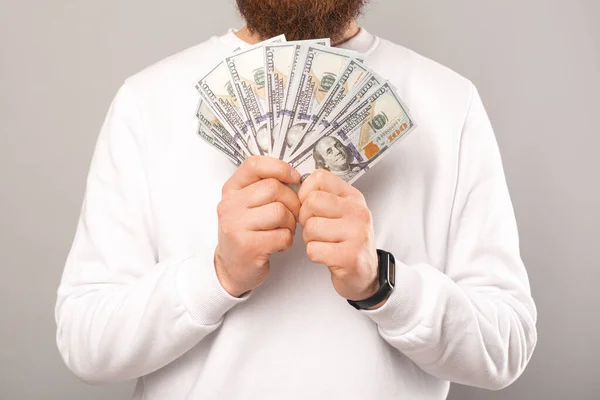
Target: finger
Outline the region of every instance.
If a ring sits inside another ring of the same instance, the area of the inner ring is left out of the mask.
[[[296,218],[288,208],[282,203],[278,202],[274,202],[260,207],[249,209],[246,216],[246,226],[248,230],[255,231],[260,231],[271,230],[281,228],[286,228],[295,234],[296,226]]]
[[[325,265],[329,267],[334,267],[339,265],[339,253],[344,249],[340,243],[331,243],[325,242],[314,241],[307,243],[306,248],[307,255],[310,260],[315,263]]]
[[[233,190],[239,190],[248,186],[262,179],[274,178],[282,182],[292,184],[297,184],[300,180],[300,174],[287,163],[281,160],[265,156],[253,156],[246,159],[237,169],[232,176],[226,183],[223,188],[224,194]]]
[[[313,241],[319,242],[340,243],[348,239],[348,235],[352,228],[348,225],[348,221],[343,219],[332,219],[317,217],[312,217],[307,221],[303,231],[303,239],[306,244]]]
[[[242,198],[246,199],[249,208],[257,207],[276,202],[283,203],[292,213],[296,218],[298,217],[301,205],[297,195],[290,187],[273,178],[268,179],[263,179],[250,185],[242,190]]]
[[[317,190],[328,192],[338,196],[355,200],[363,199],[362,193],[341,178],[328,171],[319,169],[315,171],[303,182],[298,194],[301,203],[304,203],[310,192]]]
[[[347,214],[350,210],[350,205],[348,204],[348,200],[328,192],[316,190],[309,193],[306,198],[300,209],[298,221],[302,226],[305,226],[307,220],[313,216],[328,218],[340,218]]]
[[[294,236],[290,230],[286,228],[280,228],[274,230],[253,232],[257,237],[257,242],[261,244],[266,254],[271,254],[280,251],[286,250],[292,246]]]

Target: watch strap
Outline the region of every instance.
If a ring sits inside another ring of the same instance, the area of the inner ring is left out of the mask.
[[[395,260],[392,254],[381,249],[377,249],[378,261],[378,272],[379,288],[377,292],[369,298],[358,301],[348,300],[348,303],[358,310],[363,309],[367,309],[380,303],[389,298],[394,288]]]

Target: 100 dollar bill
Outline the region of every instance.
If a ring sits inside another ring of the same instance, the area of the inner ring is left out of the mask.
[[[290,160],[290,164],[298,170],[305,180],[315,169],[321,168],[329,171],[352,184],[378,162],[394,143],[407,135],[413,129],[415,125],[406,106],[402,102],[393,86],[388,81],[354,108],[343,118],[339,122],[339,127]]]
[[[317,130],[323,134],[335,129],[339,126],[339,121],[348,115],[364,98],[368,97],[387,82],[384,78],[372,72],[370,74],[360,87],[356,87],[352,92],[348,94],[344,101],[331,111],[331,112],[326,118],[322,119]]]
[[[235,54],[230,56],[225,59],[225,63],[228,67],[232,82],[236,90],[236,94],[250,122],[250,127],[256,139],[258,145],[262,153],[269,155],[272,147],[272,138],[267,119],[268,108],[266,104],[265,91],[265,75],[263,51],[262,47],[255,47]]]
[[[344,67],[351,58],[356,57],[358,53],[346,50],[308,45],[302,57],[302,67],[293,91],[289,91],[286,107],[282,121],[279,142],[279,157],[284,160],[302,137],[306,127],[311,118],[318,110],[327,97],[330,89],[338,79]]]
[[[205,102],[201,99],[198,106],[196,115],[201,125],[203,131],[201,135],[204,139],[207,135],[211,137],[210,143],[216,142],[219,146],[218,148],[224,147],[227,151],[225,155],[232,156],[241,162],[246,158],[242,150],[227,130],[207,106]]]
[[[322,39],[298,41],[270,44],[264,45],[264,57],[266,88],[266,102],[268,110],[267,117],[273,143],[271,155],[275,156],[276,140],[278,136],[281,120],[289,88],[294,80],[302,52],[301,51],[302,45],[313,44],[329,47],[330,43],[330,38]]]
[[[360,101],[369,96],[382,86],[386,82],[383,78],[371,71],[361,84],[357,86],[345,97],[344,101],[340,103],[331,111],[327,117],[323,116],[320,120],[319,124],[311,131],[306,134],[301,143],[296,149],[290,157],[290,159],[294,157],[313,145],[319,138],[328,135],[339,126],[339,121],[350,114]]]
[[[339,78],[330,90],[327,98],[307,125],[301,139],[298,142],[292,149],[291,154],[293,155],[298,149],[303,147],[305,143],[312,143],[319,135],[319,124],[329,116],[344,100],[349,93],[356,87],[361,87],[371,74],[369,69],[362,63],[352,58],[345,67]]]
[[[231,78],[227,65],[222,61],[214,67],[211,71],[198,81],[196,88],[199,92],[202,98],[217,117],[223,121],[234,134],[234,138],[239,142],[241,148],[249,155],[265,155],[268,153],[261,150],[258,145],[252,123],[246,113],[242,103],[236,94],[236,90]],[[254,47],[258,47],[262,46],[266,43],[279,42],[285,41],[285,36],[281,35],[255,45]]]
[[[196,88],[200,94],[201,98],[204,102],[211,110],[226,126],[231,131],[234,138],[240,147],[247,156],[260,154],[256,141],[246,121],[246,117],[234,89],[230,79],[228,70],[223,62],[221,62],[203,78],[196,84]]]
[[[218,150],[222,153],[233,163],[237,166],[241,165],[242,161],[236,157],[236,156],[228,147],[224,145],[213,137],[209,129],[203,124],[199,120],[198,127],[198,135],[213,147]]]

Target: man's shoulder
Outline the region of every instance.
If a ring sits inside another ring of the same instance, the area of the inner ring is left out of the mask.
[[[461,127],[469,107],[474,90],[474,85],[470,80],[444,65],[401,45],[380,38],[380,42],[369,61],[373,61],[373,68],[382,76],[390,80],[399,90],[400,95],[422,126],[433,131],[444,130],[443,127],[453,127],[455,131]]]
[[[470,92],[472,84],[470,80],[448,67],[426,56],[406,47],[383,38],[379,38],[380,42],[376,51],[376,58],[383,60],[390,60],[382,62],[385,67],[387,75],[394,76],[394,72],[403,71],[403,80],[408,84],[423,86],[426,89],[434,89],[437,91],[445,89],[450,89],[461,92]]]
[[[163,91],[170,91],[180,88],[190,89],[198,79],[219,61],[228,50],[219,40],[218,36],[214,36],[198,44],[164,58],[146,67],[132,75],[126,78],[126,83],[142,96],[150,96],[154,94],[158,94]]]

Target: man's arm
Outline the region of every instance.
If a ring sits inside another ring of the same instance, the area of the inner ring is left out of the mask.
[[[360,311],[376,322],[383,339],[408,357],[426,372],[441,379],[491,389],[501,389],[518,378],[528,363],[536,343],[536,309],[531,296],[527,275],[520,257],[517,228],[498,148],[492,128],[477,92],[473,86],[471,103],[461,136],[457,183],[449,230],[446,262],[442,270],[427,264],[406,265],[396,257],[395,289],[387,301],[371,310]],[[298,221],[303,225],[308,258],[329,267],[335,289],[342,297],[352,300],[361,300],[375,293],[377,259],[372,219],[363,196],[359,191],[339,178],[325,171],[316,171],[304,183],[298,194],[302,205]],[[398,254],[404,243],[397,243],[391,248],[384,249]]]
[[[443,272],[427,264],[405,265],[397,260],[396,287],[388,302],[375,311],[362,311],[375,321],[383,338],[427,372],[439,378],[463,384],[490,389],[500,389],[506,387],[519,377],[529,362],[537,340],[536,326],[537,312],[530,290],[527,274],[520,257],[518,233],[513,209],[504,175],[501,158],[492,127],[476,89],[472,87],[471,105],[462,131],[456,191],[448,237],[447,261]]]
[[[143,161],[147,128],[132,89],[125,83],[116,96],[109,110],[98,139],[89,173],[83,205],[74,241],[67,260],[59,289],[55,312],[58,348],[67,366],[81,379],[89,383],[127,380],[139,377],[161,368],[185,353],[220,325],[226,312],[248,298],[234,298],[220,286],[213,263],[213,249],[158,262]]]

